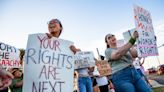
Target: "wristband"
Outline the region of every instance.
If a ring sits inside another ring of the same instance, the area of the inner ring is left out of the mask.
[[[134,45],[136,41],[137,40],[131,37],[129,41],[129,44],[130,42],[133,46]]]

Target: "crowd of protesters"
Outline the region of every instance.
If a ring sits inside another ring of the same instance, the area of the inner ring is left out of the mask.
[[[112,75],[108,76],[95,76],[92,74],[94,71],[94,67],[90,67],[78,69],[75,70],[74,77],[74,92],[152,92],[152,91],[149,85],[144,81],[142,77],[146,78],[144,74],[137,68],[135,70],[136,65],[134,68],[135,63],[133,58],[137,58],[137,53],[136,49],[132,48],[135,43],[137,38],[139,36],[137,31],[136,30],[130,40],[126,44],[121,47],[117,48],[117,44],[116,43],[117,41],[115,35],[111,34],[107,34],[105,37],[105,40],[107,47],[105,51],[105,57],[102,56],[101,57],[102,60],[107,59],[112,69]],[[0,68],[0,92],[8,92],[8,86],[11,91],[12,92],[22,92],[23,82],[23,74],[22,69],[16,68],[12,68],[7,70]],[[45,34],[50,38],[54,37],[59,38],[62,32],[63,28],[62,24],[61,23],[58,19],[53,19],[48,22],[48,28],[49,32]],[[74,54],[79,51],[82,51],[74,46],[75,45],[70,45],[70,49]],[[24,57],[20,57],[20,61],[22,62]],[[138,63],[137,63],[140,67],[142,65]]]

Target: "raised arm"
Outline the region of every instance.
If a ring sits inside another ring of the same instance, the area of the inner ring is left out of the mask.
[[[127,43],[123,46],[119,48],[111,53],[111,59],[115,60],[119,59],[129,51],[132,46],[133,46],[135,42],[138,37],[138,33],[136,30],[133,35],[133,37],[131,37],[131,38],[128,43]]]
[[[73,45],[70,46],[71,51],[75,54],[76,52],[81,51],[81,50],[77,48]]]

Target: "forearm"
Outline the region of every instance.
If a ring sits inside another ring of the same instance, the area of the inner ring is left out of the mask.
[[[127,43],[121,47],[116,50],[116,51],[112,53],[112,59],[116,59],[114,60],[119,59],[127,53],[134,44],[136,40],[133,38],[131,38],[128,43]]]
[[[71,45],[70,48],[71,50],[74,54],[78,51],[80,51],[80,49],[78,49],[73,45]]]
[[[117,53],[121,55],[119,56],[122,56],[126,54],[133,45],[132,44],[128,42],[128,43],[121,47],[117,50]]]

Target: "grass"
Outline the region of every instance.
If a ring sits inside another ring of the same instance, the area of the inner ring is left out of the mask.
[[[159,87],[155,88],[151,88],[153,89],[153,92],[164,92],[164,87]]]

